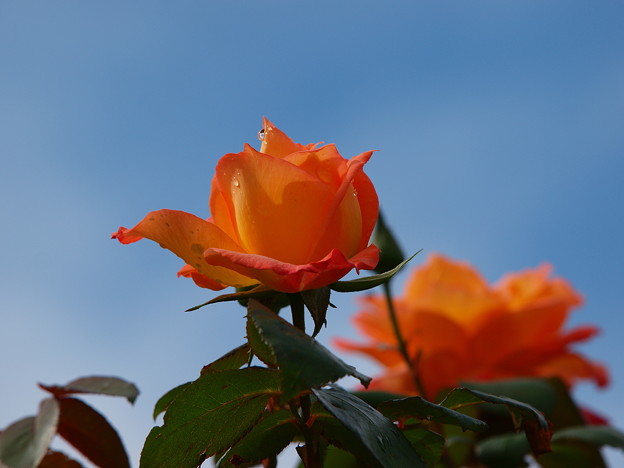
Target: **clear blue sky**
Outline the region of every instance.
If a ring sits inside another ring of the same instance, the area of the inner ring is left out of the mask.
[[[583,294],[587,303],[573,315],[572,324],[599,324],[604,334],[582,348],[586,355],[609,364],[614,384],[604,392],[582,384],[575,394],[583,403],[610,416],[615,424],[624,429],[622,347],[624,331],[622,205],[624,197],[624,4],[616,1],[466,1],[412,2],[335,1],[123,2],[82,2],[61,0],[53,2],[0,2],[0,214],[1,218],[0,325],[0,427],[33,412],[42,395],[35,382],[60,383],[87,374],[113,374],[134,381],[143,391],[135,407],[105,397],[89,399],[118,427],[135,461],[152,423],[150,415],[155,400],[169,388],[196,377],[200,367],[244,340],[243,308],[221,305],[185,315],[184,308],[206,301],[213,295],[174,275],[181,261],[147,241],[124,247],[108,238],[119,225],[131,226],[150,210],[173,207],[206,217],[210,181],[218,158],[256,140],[263,114],[299,142],[334,142],[345,156],[378,148],[366,171],[375,183],[387,219],[407,251],[439,252],[473,263],[492,282],[503,274],[549,262]],[[356,311],[352,296],[340,296],[321,337],[355,336],[348,319]],[[376,372],[370,362],[346,357],[365,371]],[[611,459],[624,463],[622,455],[611,452]]]

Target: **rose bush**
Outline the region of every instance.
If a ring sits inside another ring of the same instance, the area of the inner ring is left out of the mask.
[[[295,292],[322,287],[339,279],[353,269],[373,269],[378,262],[378,249],[368,243],[378,215],[378,199],[373,185],[362,169],[373,153],[365,152],[346,161],[332,144],[322,146],[297,144],[265,118],[260,135],[262,142],[260,152],[247,145],[241,153],[224,155],[217,164],[212,184],[209,206],[212,217],[206,220],[182,211],[166,210],[151,212],[132,229],[121,228],[112,236],[126,245],[144,238],[153,240],[174,253],[187,263],[177,274],[192,278],[199,286],[218,290],[228,286],[244,287],[259,284],[283,292]]]
[[[413,271],[402,296],[393,299],[399,325],[414,367],[410,370],[398,350],[385,299],[375,295],[362,298],[364,307],[354,318],[355,325],[370,339],[363,345],[342,339],[334,340],[340,349],[361,352],[374,358],[384,366],[384,373],[373,380],[370,388],[405,394],[417,394],[412,372],[417,372],[427,397],[433,398],[440,390],[470,381],[475,382],[518,377],[557,376],[570,385],[581,379],[590,379],[602,387],[608,383],[608,375],[604,367],[585,358],[571,349],[572,344],[589,339],[599,331],[594,326],[581,326],[567,331],[563,329],[570,311],[583,301],[563,278],[550,278],[551,266],[543,265],[534,269],[508,275],[492,287],[470,265],[434,254],[425,265]]]

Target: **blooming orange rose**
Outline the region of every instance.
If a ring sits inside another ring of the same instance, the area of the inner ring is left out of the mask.
[[[393,299],[399,326],[427,397],[433,397],[443,388],[456,386],[463,381],[484,381],[520,377],[557,376],[570,385],[581,379],[591,379],[601,387],[609,382],[605,367],[590,361],[570,349],[572,344],[592,337],[599,331],[593,326],[581,326],[565,332],[563,327],[570,311],[581,303],[581,298],[563,278],[550,278],[551,266],[543,265],[535,269],[507,275],[497,284],[491,286],[469,265],[434,254],[425,265],[414,270],[408,281],[403,296]],[[398,350],[385,300],[380,296],[363,297],[364,309],[355,316],[355,324],[369,339],[367,344],[358,344],[342,339],[335,340],[340,349],[362,352],[376,359],[385,367],[384,373],[372,381],[371,388],[406,394],[417,393],[412,374]]]
[[[210,195],[211,218],[204,220],[186,212],[169,210],[152,211],[132,229],[121,228],[112,236],[125,244],[148,238],[173,252],[187,263],[177,275],[191,278],[200,286],[218,290],[228,286],[242,287],[258,284],[283,292],[295,292],[322,287],[339,279],[353,269],[373,269],[378,261],[378,248],[368,243],[378,215],[378,201],[375,189],[362,169],[373,153],[366,152],[347,160],[340,155],[334,145],[298,145],[265,118],[259,136],[262,141],[260,152],[247,145],[241,153],[224,155],[217,164]]]

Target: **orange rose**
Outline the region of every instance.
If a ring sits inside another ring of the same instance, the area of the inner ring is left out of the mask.
[[[265,118],[260,135],[262,144],[259,152],[246,144],[242,153],[225,155],[218,162],[212,184],[210,199],[211,218],[205,220],[183,211],[163,210],[150,213],[132,229],[121,228],[112,236],[125,244],[148,238],[173,252],[187,263],[177,275],[191,278],[200,286],[218,290],[228,286],[242,287],[258,284],[283,292],[295,292],[322,287],[339,279],[353,269],[373,269],[378,261],[378,249],[368,243],[378,215],[378,199],[373,185],[362,170],[373,152],[366,152],[346,161],[333,145],[318,146],[297,144]]]
[[[570,349],[573,343],[589,339],[599,331],[595,327],[583,326],[567,331],[562,329],[571,309],[581,304],[581,297],[562,278],[549,278],[551,267],[546,265],[530,270],[505,276],[498,284],[491,286],[468,264],[450,260],[434,254],[425,265],[414,270],[407,284],[404,295],[394,300],[397,317],[408,351],[428,397],[433,397],[443,388],[456,386],[463,381],[484,381],[520,377],[557,376],[569,384],[581,379],[591,379],[601,386],[608,384],[608,374],[604,367],[588,360]],[[355,316],[355,324],[369,338],[369,342],[362,345],[340,339],[335,342],[342,349],[365,353],[379,361],[385,368],[385,372],[368,387],[406,394],[417,393],[411,373],[398,351],[385,300],[380,296],[368,296],[363,299],[364,309]]]

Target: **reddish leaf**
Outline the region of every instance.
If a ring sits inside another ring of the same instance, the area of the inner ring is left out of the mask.
[[[87,458],[101,468],[129,468],[129,460],[122,443],[116,431],[102,415],[80,400],[72,398],[60,398],[59,402],[61,410],[57,433],[64,438]]]
[[[537,421],[525,419],[522,422],[522,426],[525,432],[528,441],[532,451],[535,456],[538,456],[542,454],[551,452],[552,451],[550,442],[552,437],[552,431],[550,428],[546,429],[540,426]]]
[[[51,393],[58,398],[71,394],[98,394],[114,396],[121,396],[127,398],[130,403],[134,403],[139,393],[139,391],[135,385],[122,379],[115,377],[96,376],[84,377],[76,379],[62,386],[38,384],[41,388]]]
[[[37,467],[38,468],[83,468],[83,465],[75,460],[71,459],[61,452],[55,451],[49,451]]]

